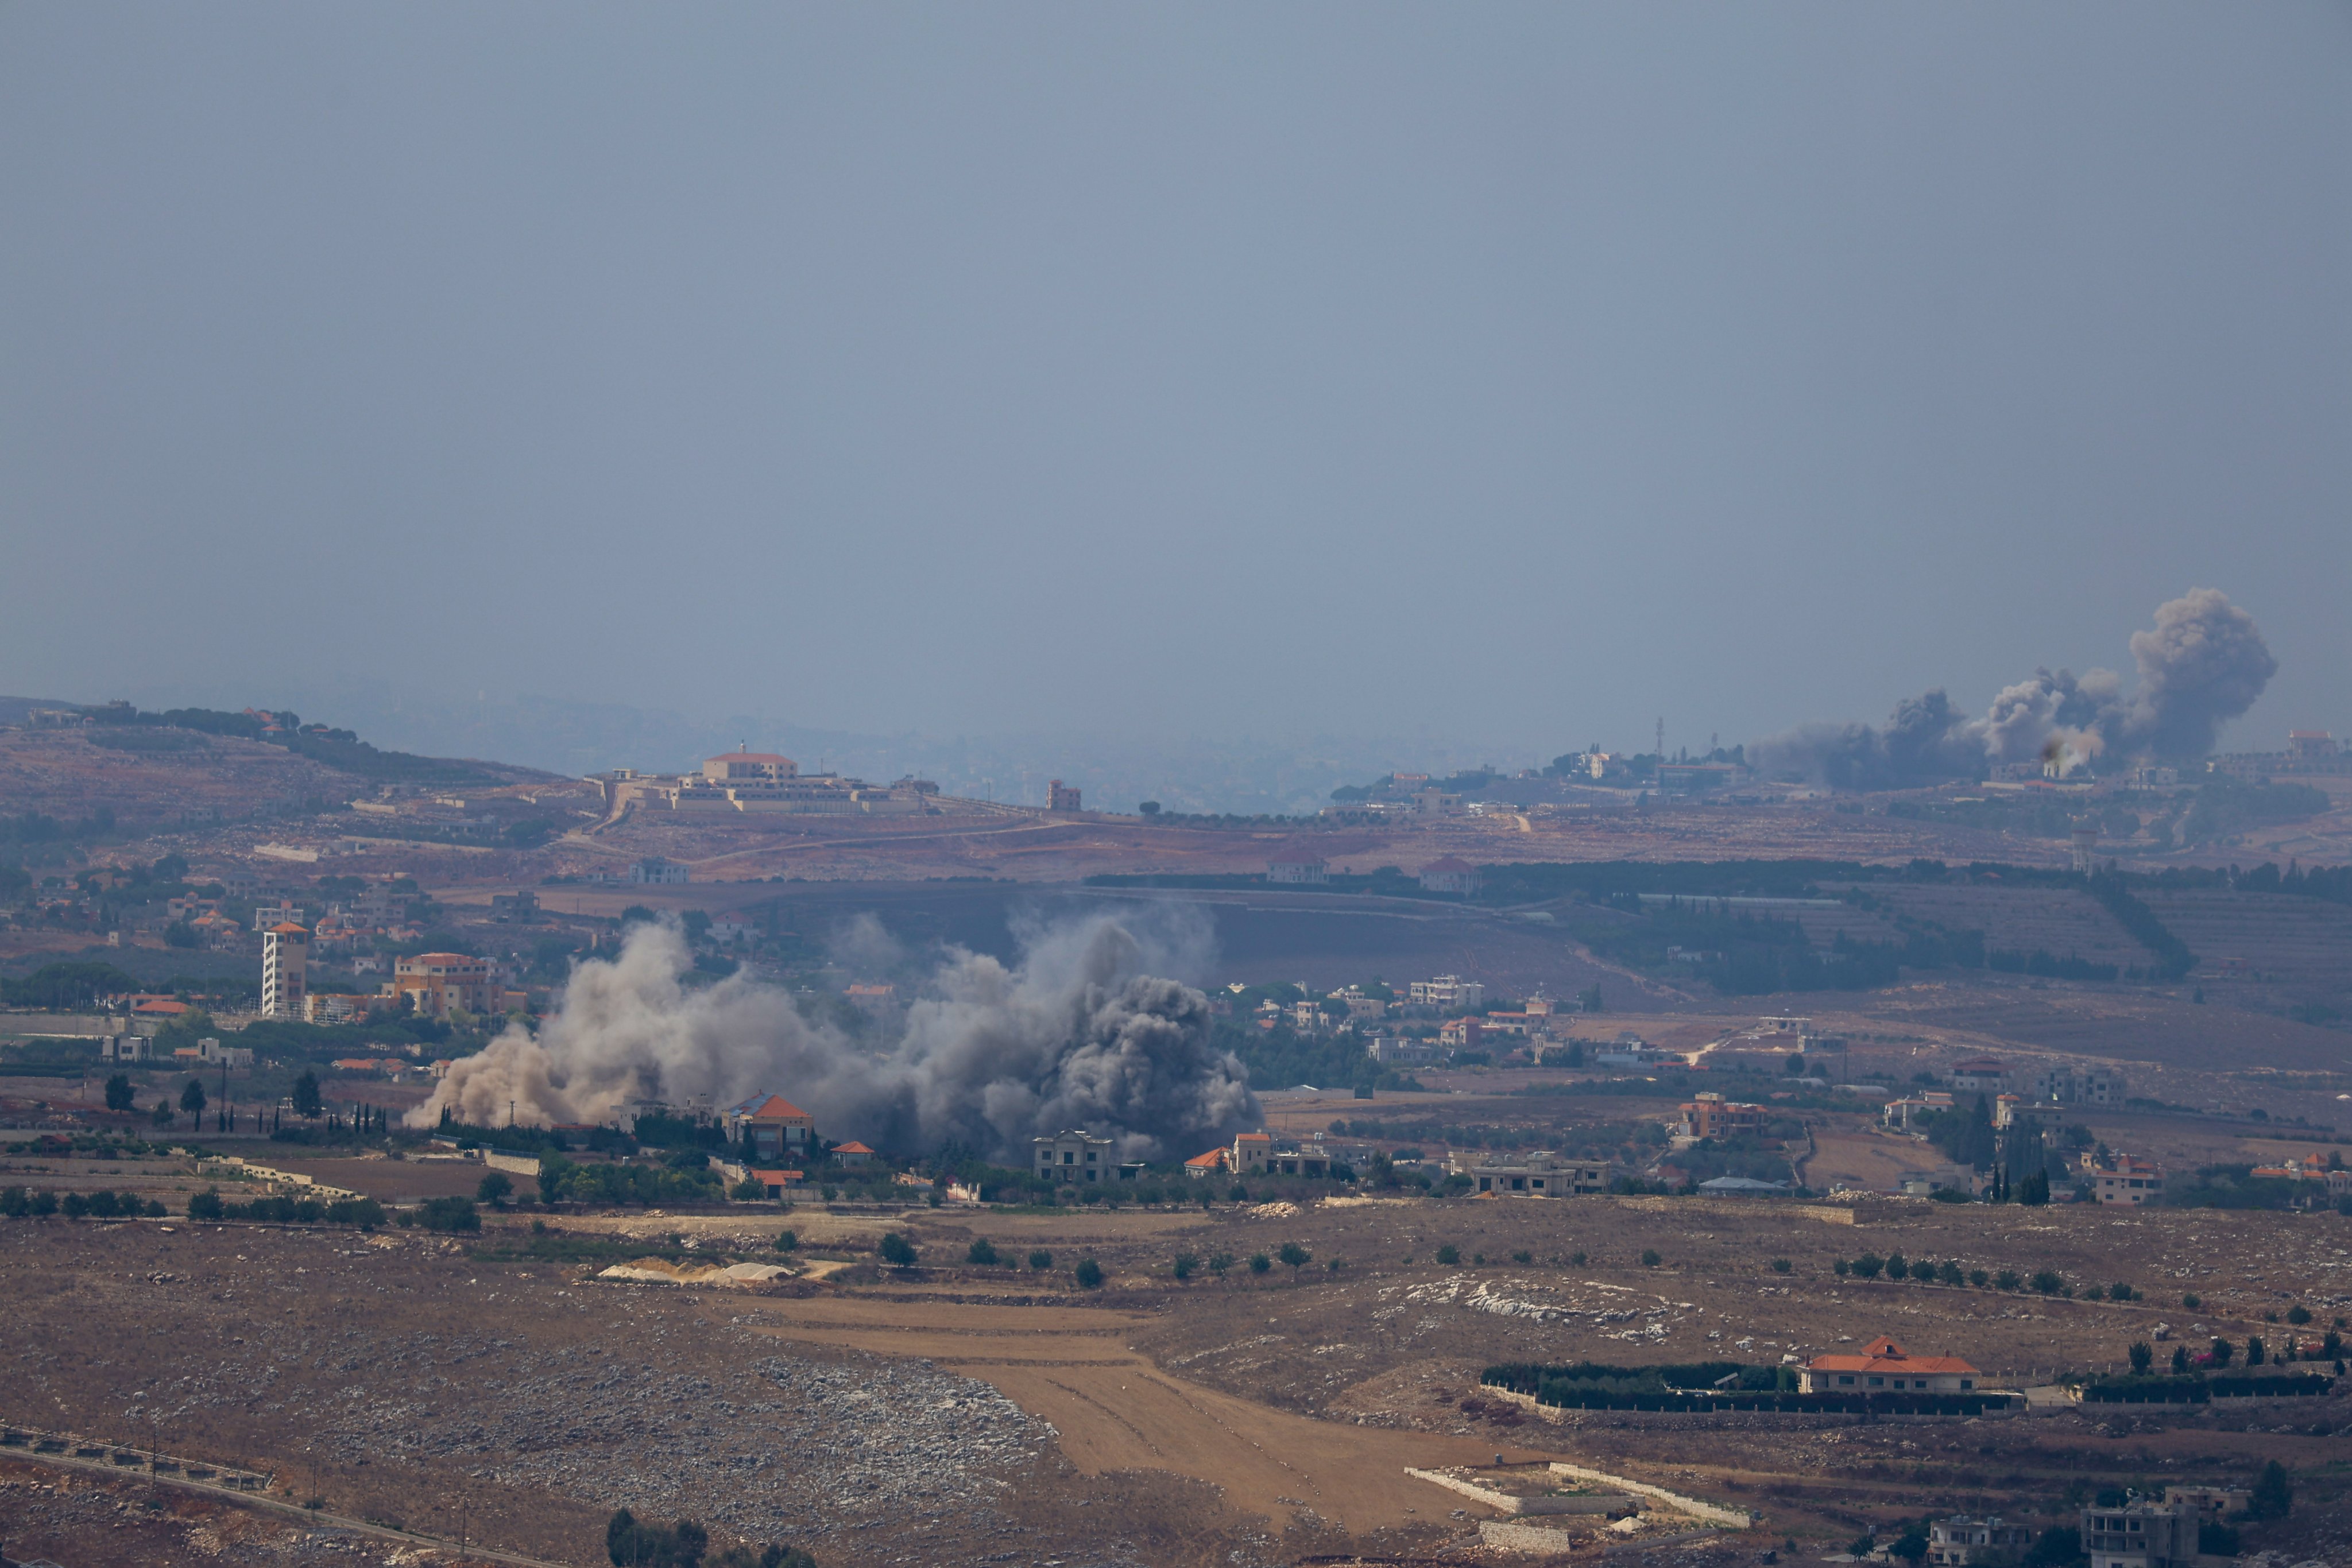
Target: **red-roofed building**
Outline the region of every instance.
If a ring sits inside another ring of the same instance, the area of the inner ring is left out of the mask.
[[[1186,1175],[1192,1179],[1206,1179],[1223,1172],[1228,1167],[1228,1151],[1221,1146],[1187,1160],[1184,1166]]]
[[[773,1158],[812,1147],[814,1139],[814,1116],[778,1095],[765,1093],[722,1111],[719,1117],[730,1141],[743,1145],[745,1159]]]
[[[799,1185],[803,1180],[803,1173],[798,1170],[783,1169],[753,1169],[749,1174],[750,1179],[761,1185],[768,1198],[782,1198],[788,1189]]]
[[[1981,1373],[1973,1364],[1954,1356],[1913,1356],[1889,1337],[1882,1336],[1864,1346],[1861,1354],[1819,1355],[1799,1371],[1801,1393],[1973,1392]]]
[[[868,1164],[875,1156],[875,1151],[861,1142],[852,1141],[835,1146],[831,1152],[837,1162],[845,1166],[860,1166]]]

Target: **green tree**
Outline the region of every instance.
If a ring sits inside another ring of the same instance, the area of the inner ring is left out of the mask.
[[[417,1218],[426,1228],[436,1231],[457,1233],[479,1231],[481,1226],[475,1200],[460,1196],[444,1196],[426,1200],[418,1209]]]
[[[2127,1354],[2130,1365],[2134,1374],[2143,1375],[2148,1373],[2153,1362],[2153,1348],[2147,1343],[2136,1342],[2129,1346]]]
[[[307,1119],[315,1119],[323,1113],[324,1106],[318,1080],[314,1071],[307,1070],[298,1077],[291,1090],[292,1106],[298,1114]]]
[[[509,1176],[505,1171],[492,1170],[484,1175],[478,1185],[477,1200],[495,1209],[502,1210],[513,1193],[514,1185]]]
[[[1459,1264],[1460,1257],[1458,1249],[1451,1243],[1439,1246],[1434,1255],[1437,1264],[1445,1267],[1454,1267]]]
[[[105,1105],[110,1112],[127,1113],[134,1109],[134,1092],[127,1074],[116,1073],[107,1081],[104,1091]]]
[[[1312,1257],[1307,1249],[1294,1241],[1286,1241],[1278,1250],[1277,1256],[1281,1261],[1292,1269],[1296,1279],[1297,1271]]]
[[[918,1260],[918,1251],[902,1232],[892,1231],[885,1234],[880,1244],[879,1252],[884,1260],[901,1269],[910,1267]]]
[[[187,1206],[187,1218],[192,1221],[216,1221],[223,1218],[224,1202],[217,1189],[208,1188],[191,1197]]]
[[[175,1119],[171,1102],[160,1096],[155,1102],[151,1113],[151,1120],[153,1125],[159,1129],[172,1127]]]
[[[1027,1262],[1031,1270],[1042,1272],[1050,1270],[1053,1265],[1053,1253],[1043,1248],[1034,1249],[1028,1254]]]
[[[995,1266],[1001,1260],[997,1250],[987,1238],[978,1238],[971,1242],[967,1252],[967,1263],[974,1266],[990,1267]]]
[[[2176,1375],[2186,1375],[2190,1369],[2189,1354],[2185,1345],[2177,1346],[2170,1359],[2170,1369]]]
[[[2293,1500],[2291,1484],[2287,1472],[2280,1462],[2274,1459],[2267,1463],[2252,1490],[2250,1511],[2256,1518],[2268,1519],[2284,1518],[2291,1512]]]
[[[1200,1268],[1200,1260],[1197,1256],[1188,1253],[1180,1253],[1172,1260],[1171,1268],[1173,1277],[1180,1281],[1188,1280]]]
[[[773,1246],[777,1251],[788,1253],[797,1249],[798,1243],[796,1233],[789,1228],[781,1231],[775,1239]]]
[[[1865,1280],[1875,1279],[1885,1266],[1885,1260],[1874,1254],[1866,1253],[1852,1261],[1850,1268],[1853,1276]]]
[[[2023,1206],[2042,1206],[2050,1202],[2050,1185],[2046,1171],[2035,1170],[2027,1174],[2019,1184],[2017,1191],[2017,1201]]]
[[[2263,1365],[2266,1359],[2266,1343],[2261,1336],[2250,1336],[2246,1347],[2246,1363],[2249,1367]]]
[[[2235,1356],[2235,1348],[2230,1341],[2218,1337],[2212,1340],[2210,1352],[2212,1365],[2218,1370],[2229,1366]]]
[[[2059,1293],[2063,1287],[2063,1278],[2052,1270],[2045,1268],[2036,1272],[2030,1282],[2036,1291],[2045,1296],[2053,1296]]]
[[[1213,1273],[1222,1278],[1233,1266],[1234,1260],[1231,1254],[1223,1252],[1212,1253],[1208,1260],[1208,1267]]]
[[[1263,1275],[1269,1271],[1272,1261],[1266,1254],[1260,1252],[1252,1255],[1247,1261],[1247,1266],[1253,1274]]]
[[[1100,1288],[1104,1281],[1104,1272],[1099,1264],[1092,1258],[1081,1259],[1074,1272],[1074,1279],[1082,1289],[1092,1290]]]

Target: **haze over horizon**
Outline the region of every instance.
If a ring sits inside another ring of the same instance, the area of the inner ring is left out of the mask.
[[[491,714],[547,716],[550,759],[584,713],[606,714],[604,766],[734,737],[971,737],[1001,771],[1031,767],[1008,737],[1094,737],[1130,772],[1188,747],[1286,800],[1333,768],[1536,762],[1573,746],[1730,745],[1821,720],[1873,722],[1929,686],[1971,715],[2035,666],[2116,667],[2158,603],[2210,586],[2258,621],[2279,673],[2221,744],[2271,747],[2290,726],[2352,732],[2343,594],[2352,555],[2352,19],[2340,6],[1640,9],[758,10],[170,7],[0,9],[0,688],[34,696],[293,706],[397,745],[451,750]]]

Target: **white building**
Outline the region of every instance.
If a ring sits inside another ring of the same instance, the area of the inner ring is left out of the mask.
[[[1412,1005],[1474,1010],[1484,1006],[1484,988],[1481,982],[1463,980],[1459,976],[1444,975],[1429,980],[1411,982],[1408,998]]]
[[[1267,881],[1271,883],[1308,884],[1328,883],[1328,868],[1326,859],[1311,850],[1298,847],[1288,847],[1277,852],[1268,860]]]
[[[299,1020],[304,1017],[309,932],[297,923],[283,922],[263,931],[261,1016]]]
[[[633,885],[683,885],[690,882],[690,872],[688,866],[655,855],[635,862],[626,873],[626,881]]]

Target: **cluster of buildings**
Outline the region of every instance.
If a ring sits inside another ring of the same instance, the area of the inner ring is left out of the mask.
[[[884,787],[837,773],[803,774],[794,759],[776,754],[750,752],[747,747],[705,759],[697,772],[674,777],[617,769],[587,777],[609,813],[630,808],[713,816],[774,814],[910,815],[924,812],[940,792],[932,781],[908,777]],[[1052,809],[1076,810],[1077,790],[1068,790],[1069,804]]]
[[[1331,874],[1327,858],[1310,846],[1297,844],[1279,849],[1269,858],[1265,875],[1270,884],[1327,884]],[[1416,883],[1423,892],[1466,896],[1475,895],[1483,884],[1479,868],[1453,855],[1444,855],[1424,865],[1416,876]]]
[[[299,924],[285,920],[263,932],[261,1017],[324,1023],[362,1022],[374,1010],[391,1009],[441,1019],[459,1012],[479,1017],[525,1006],[527,994],[505,987],[497,959],[445,952],[395,957],[393,975],[375,993],[316,993],[308,988],[308,965],[313,935]]]
[[[2095,1504],[2081,1510],[2078,1526],[2081,1549],[2092,1568],[2192,1568],[2227,1560],[2200,1552],[2203,1528],[2245,1514],[2252,1500],[2248,1489],[2170,1484],[2158,1498],[2128,1493],[2120,1504]],[[1926,1563],[1935,1568],[2003,1568],[2021,1560],[2038,1541],[2034,1529],[1994,1516],[1960,1516],[1931,1521]]]

